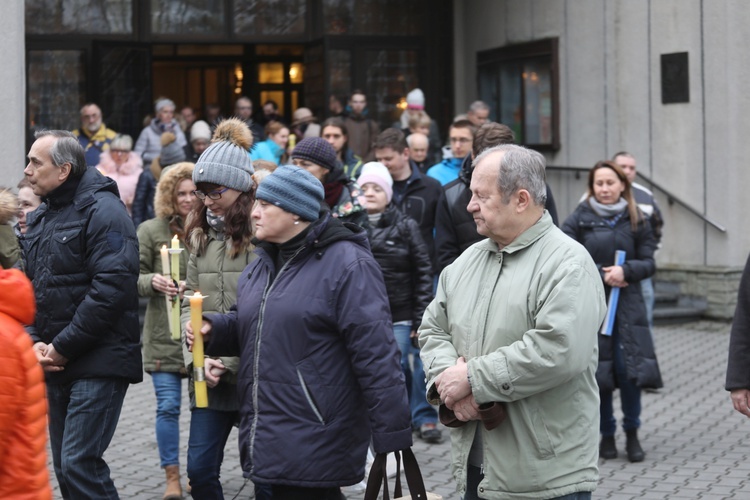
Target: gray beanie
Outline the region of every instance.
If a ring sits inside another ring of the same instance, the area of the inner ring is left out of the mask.
[[[161,137],[161,142],[162,146],[159,157],[159,164],[163,167],[186,161],[186,156],[183,147],[178,144],[176,140],[176,136],[170,132],[164,132]]]
[[[254,170],[248,152],[252,144],[252,133],[244,122],[234,117],[221,122],[217,127],[212,138],[212,142],[199,158],[193,171],[193,183],[210,183],[230,188],[242,192],[249,192],[252,188],[254,183],[252,177]]]
[[[305,169],[290,165],[282,165],[264,179],[260,184],[256,193],[256,198],[270,203],[286,211],[300,216],[303,220],[310,221],[317,220],[324,197],[324,190],[321,182]]]

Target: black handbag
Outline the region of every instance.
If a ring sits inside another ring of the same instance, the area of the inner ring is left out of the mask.
[[[401,480],[401,462],[403,457],[404,473],[412,500],[442,500],[442,496],[426,492],[424,483],[419,466],[411,448],[394,452],[397,464],[397,472],[394,493],[394,500],[405,499],[402,495]],[[387,453],[378,453],[374,460],[368,478],[364,500],[377,500],[382,484],[383,488],[383,500],[390,500],[386,471]]]

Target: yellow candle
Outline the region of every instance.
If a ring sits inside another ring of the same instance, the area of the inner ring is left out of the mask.
[[[290,134],[288,138],[288,149],[289,151],[293,150],[296,144],[296,138],[295,134]]]
[[[171,247],[169,251],[171,257],[170,276],[176,286],[179,286],[180,276],[180,251],[181,253],[180,243],[177,235],[175,235],[171,241]],[[170,312],[171,318],[170,326],[172,339],[179,342],[181,337],[180,326],[180,307],[179,294],[172,299]]]
[[[164,276],[170,276],[170,266],[167,246],[163,245],[160,251],[161,257],[161,262],[162,270],[161,274]],[[167,295],[165,295],[167,315],[170,333],[174,332],[173,331],[173,318],[171,309],[173,300]],[[178,335],[179,333],[179,327],[178,329]]]
[[[190,298],[190,315],[194,336],[193,347],[192,345],[194,383],[196,402],[197,408],[204,408],[208,407],[207,387],[205,379],[204,362],[204,350],[203,337],[200,330],[202,325],[202,303],[204,297],[197,290]]]

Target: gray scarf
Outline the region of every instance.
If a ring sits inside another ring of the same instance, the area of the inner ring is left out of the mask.
[[[628,205],[626,200],[621,197],[616,203],[608,205],[598,203],[592,195],[588,200],[588,203],[596,214],[602,217],[612,217],[625,211]]]
[[[225,240],[224,228],[225,230],[224,216],[218,216],[213,213],[207,208],[206,214],[206,218],[209,226],[215,230],[217,234],[217,239],[221,240]]]

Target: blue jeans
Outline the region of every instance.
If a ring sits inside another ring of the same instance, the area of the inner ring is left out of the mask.
[[[641,390],[633,382],[628,379],[618,332],[616,327],[613,334],[614,375],[619,388],[623,414],[623,428],[626,431],[640,428],[641,398]],[[600,391],[600,431],[603,436],[614,436],[616,429],[616,420],[614,416],[613,401],[613,391]]]
[[[224,450],[228,437],[237,418],[237,412],[227,412],[201,408],[192,409],[191,415],[187,462],[187,474],[191,484],[193,498],[208,500],[224,499],[222,487],[219,479]]]
[[[412,420],[412,425],[417,428],[426,423],[437,423],[437,411],[426,401],[426,382],[422,364],[419,354],[419,350],[412,345],[410,336],[411,322],[398,322],[393,325],[394,334],[401,353],[401,364],[407,383],[407,389],[409,396]],[[413,353],[413,371],[410,366],[409,353]]]
[[[119,378],[92,378],[76,380],[66,384],[47,384],[47,393],[49,408],[49,422],[50,442],[55,472],[63,498],[76,498],[119,499],[118,494],[111,478],[109,468],[102,457],[110,443],[116,428],[129,382]]]
[[[465,495],[463,496],[463,500],[481,500],[477,492],[479,484],[484,477],[479,467],[468,465],[467,488]],[[550,500],[590,500],[592,496],[591,492],[579,492],[571,494],[557,497]]]
[[[173,372],[153,372],[151,375],[157,401],[155,433],[159,450],[161,468],[172,465],[179,465],[179,422],[181,399],[182,379],[179,373]]]

